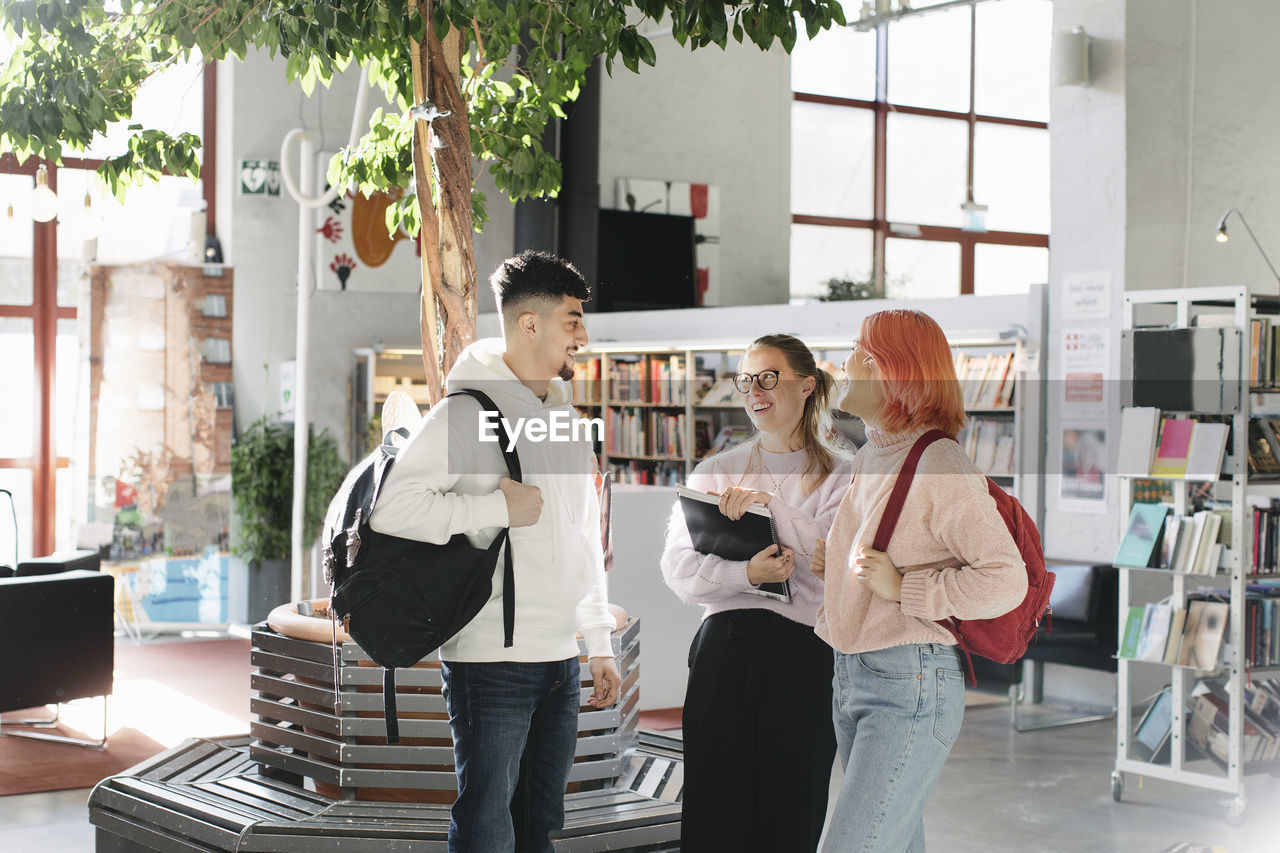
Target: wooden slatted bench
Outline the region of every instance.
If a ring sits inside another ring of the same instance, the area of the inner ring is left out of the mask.
[[[393,853],[397,851],[447,851],[449,805],[430,803],[387,803],[329,799],[290,782],[271,777],[271,771],[250,758],[248,736],[216,740],[192,739],[96,786],[89,799],[90,821],[96,828],[96,853],[136,853],[140,851],[280,853],[291,852]],[[557,853],[634,850],[649,853],[678,850],[682,769],[676,739],[644,732],[638,745],[624,756],[624,773],[613,786],[566,795],[566,827],[554,840]]]
[[[252,757],[263,764],[315,781],[319,791],[336,799],[451,803],[457,792],[450,730],[439,661],[425,660],[415,667],[396,670],[401,743],[386,744],[381,670],[355,642],[343,642],[335,652],[331,644],[286,637],[260,625],[252,632],[251,685],[256,693],[251,702]],[[605,786],[621,772],[620,757],[635,741],[639,710],[639,620],[633,618],[610,636],[623,681],[616,706],[597,710],[586,704],[593,687],[587,667],[585,645],[578,641],[583,662],[578,740],[569,780],[584,789]]]
[[[385,743],[380,671],[354,643],[343,643],[336,658],[330,645],[280,636],[261,624],[253,631],[252,720],[250,735],[221,739],[192,739],[94,787],[89,804],[98,853],[137,853],[146,849],[178,853],[288,853],[379,853],[447,851],[448,809],[456,790],[449,727],[440,690],[440,665],[429,662],[397,673],[402,743]],[[612,643],[623,678],[619,704],[603,711],[586,708],[579,715],[579,736],[566,804],[566,824],[554,843],[559,853],[604,851],[678,851],[683,774],[682,741],[666,735],[637,731],[639,696],[639,625],[634,618],[613,634]],[[584,666],[583,705],[592,687]]]

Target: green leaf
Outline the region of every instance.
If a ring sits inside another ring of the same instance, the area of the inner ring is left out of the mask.
[[[649,39],[642,36],[637,36],[637,39],[640,51],[640,57],[644,63],[653,68],[656,64],[656,51]]]

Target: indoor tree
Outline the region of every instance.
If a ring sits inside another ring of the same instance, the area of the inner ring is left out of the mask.
[[[375,112],[362,139],[330,163],[329,182],[367,192],[399,187],[408,191],[386,213],[389,230],[401,226],[421,236],[423,265],[421,322],[424,368],[429,385],[438,394],[448,368],[474,336],[477,280],[472,234],[485,220],[485,198],[473,189],[472,157],[490,170],[499,189],[513,200],[557,195],[561,166],[542,146],[543,128],[576,98],[589,67],[600,56],[610,74],[617,61],[633,72],[656,61],[655,49],[638,27],[667,20],[677,42],[691,49],[746,40],[765,50],[776,41],[790,52],[802,25],[810,36],[845,19],[838,0],[422,0],[4,0],[0,14],[13,50],[0,75],[0,151],[58,162],[64,149],[81,150],[112,122],[131,121],[137,89],[149,76],[196,52],[206,60],[242,57],[255,47],[286,58],[285,74],[308,92],[354,62],[364,67],[395,109]],[[98,169],[106,186],[120,198],[128,187],[164,172],[199,177],[199,138],[130,124],[129,149]]]

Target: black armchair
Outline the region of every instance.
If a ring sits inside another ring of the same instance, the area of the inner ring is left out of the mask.
[[[114,577],[95,570],[77,569],[47,573],[61,558],[55,558],[18,564],[16,577],[0,578],[0,647],[6,651],[0,658],[0,712],[54,705],[80,698],[103,696],[103,736],[98,741],[72,738],[47,732],[7,729],[12,725],[50,727],[58,723],[57,709],[51,719],[10,721],[0,734],[35,738],[101,748],[106,742],[106,701],[113,688],[114,648]],[[96,555],[89,561],[78,555],[60,562],[96,566]]]
[[[1115,715],[1114,707],[1109,713],[1091,714],[1063,719],[1030,723],[1019,720],[1019,709],[1028,701],[1039,702],[1043,672],[1039,664],[1050,663],[1081,667],[1115,673],[1117,669],[1118,570],[1110,565],[1051,565],[1047,567],[1057,575],[1051,600],[1052,612],[1051,631],[1043,625],[1022,660],[1010,665],[999,665],[974,658],[979,682],[994,680],[1010,684],[1011,718],[1016,731],[1026,731],[1103,720]]]

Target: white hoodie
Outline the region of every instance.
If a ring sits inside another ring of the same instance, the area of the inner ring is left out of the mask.
[[[544,504],[537,524],[510,530],[516,593],[513,647],[504,648],[502,609],[503,557],[499,556],[490,599],[475,619],[440,648],[441,660],[463,662],[541,662],[566,659],[579,654],[575,634],[582,633],[590,656],[612,656],[610,637],[615,622],[608,610],[600,531],[599,505],[592,476],[592,453],[589,440],[535,442],[521,429],[516,445],[525,484],[539,487]],[[481,405],[470,396],[444,399],[427,414],[399,452],[369,522],[377,532],[440,544],[463,532],[474,546],[486,547],[508,523],[506,499],[497,486],[506,469],[497,443],[479,441]],[[449,392],[468,387],[486,393],[513,425],[519,417],[549,421],[553,410],[564,413],[556,417],[575,417],[569,383],[554,378],[543,401],[519,381],[503,359],[504,340],[483,338],[465,349],[447,377]]]

